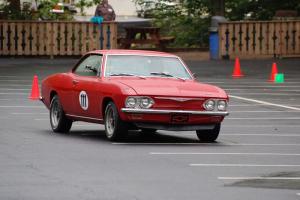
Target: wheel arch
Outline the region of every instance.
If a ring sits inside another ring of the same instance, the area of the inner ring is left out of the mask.
[[[50,104],[52,100],[55,95],[59,95],[58,94],[55,90],[52,90],[50,93],[50,100],[49,98],[50,102]]]
[[[102,103],[102,105],[101,110],[103,119],[104,119],[106,106],[107,106],[109,102],[114,102],[115,103],[112,97],[104,97]]]

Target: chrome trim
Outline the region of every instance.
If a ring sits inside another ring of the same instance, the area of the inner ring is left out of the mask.
[[[155,99],[170,100],[181,102],[191,101],[195,101],[199,100],[200,101],[204,100],[204,98],[187,98],[173,97],[154,97]]]
[[[184,114],[201,115],[210,115],[225,116],[229,115],[229,112],[208,111],[201,111],[183,110],[167,110],[149,109],[138,109],[126,108],[122,108],[121,111],[125,113],[145,114]]]
[[[92,120],[103,121],[103,119],[94,118],[81,116],[76,115],[66,114],[66,116],[79,118],[88,119]]]

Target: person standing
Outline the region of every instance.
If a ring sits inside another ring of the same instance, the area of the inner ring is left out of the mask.
[[[101,16],[101,18],[102,16],[104,21],[114,21],[116,17],[115,12],[111,5],[108,2],[108,0],[103,0],[97,7],[95,13],[95,17]]]

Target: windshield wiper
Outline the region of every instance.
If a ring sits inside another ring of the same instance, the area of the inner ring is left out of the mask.
[[[153,75],[164,76],[168,77],[172,77],[174,76],[168,73],[162,72],[152,72],[149,74]]]
[[[149,74],[154,75],[156,75],[168,77],[171,77],[185,81],[187,80],[184,78],[174,76],[168,73],[162,72],[152,72]]]
[[[124,73],[114,73],[109,75],[110,76],[131,76],[138,77],[144,79],[146,78],[143,76],[139,76],[134,74]]]

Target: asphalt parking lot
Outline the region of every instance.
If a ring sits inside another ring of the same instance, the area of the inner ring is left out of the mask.
[[[159,131],[157,135],[143,137],[137,132],[132,132],[129,138],[121,143],[113,143],[106,140],[103,126],[95,124],[75,123],[70,135],[53,134],[49,124],[48,111],[41,102],[28,101],[33,75],[37,74],[40,80],[53,73],[67,71],[75,64],[77,59],[24,59],[0,58],[0,199],[44,200],[61,199],[130,200],[134,199],[145,200],[197,200],[201,199],[220,200],[254,200],[258,199],[271,200],[289,200],[300,199],[300,63],[300,59],[289,59],[277,60],[279,72],[285,73],[285,84],[276,84],[268,82],[273,60],[241,60],[241,66],[246,76],[241,79],[231,79],[233,61],[186,61],[200,81],[218,85],[224,89],[231,95],[229,109],[231,114],[224,121],[218,142],[210,144],[199,143],[194,132],[171,132]]]

